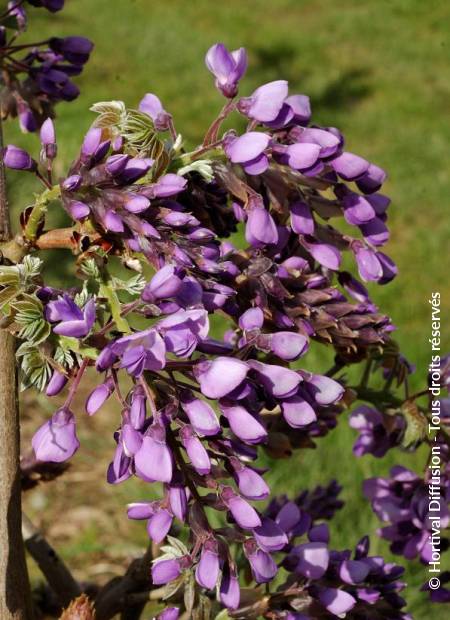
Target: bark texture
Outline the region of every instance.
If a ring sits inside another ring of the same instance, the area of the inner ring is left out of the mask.
[[[31,620],[32,616],[30,593],[21,528],[21,493],[19,460],[20,456],[20,429],[17,390],[15,348],[14,338],[7,332],[0,329],[0,616],[1,620]],[[0,152],[0,241],[10,241],[11,232],[6,194],[3,160]],[[0,126],[0,150],[2,147],[1,124]]]

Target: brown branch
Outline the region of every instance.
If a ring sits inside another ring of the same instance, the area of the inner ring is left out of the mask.
[[[20,428],[17,389],[15,346],[14,337],[4,330],[0,330],[0,349],[2,357],[0,367],[0,537],[2,548],[0,555],[0,619],[5,620],[32,620],[32,612],[30,590],[21,531],[21,493],[19,460],[20,456]],[[0,239],[7,243],[11,238],[11,230],[6,193],[3,157],[0,155]],[[3,146],[0,120],[0,153]]]
[[[99,592],[95,600],[96,620],[110,620],[117,614],[123,612],[127,607],[128,602],[127,599],[130,594],[142,591],[147,592],[150,585],[150,567],[153,556],[151,545],[147,550],[143,557],[132,562],[123,577],[116,577],[106,584]],[[143,610],[142,601],[138,601],[135,605],[134,616],[130,615],[126,616],[127,620],[133,618],[138,618]]]
[[[26,549],[38,565],[48,584],[57,597],[61,605],[65,606],[81,594],[81,588],[57,553],[44,537],[40,531],[36,528],[24,513],[22,516],[22,531]]]

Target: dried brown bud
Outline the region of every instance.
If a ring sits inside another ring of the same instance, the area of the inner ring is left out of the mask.
[[[94,609],[93,604],[85,594],[82,594],[70,603],[69,607],[63,611],[62,615],[60,616],[60,620],[95,620],[95,613]]]

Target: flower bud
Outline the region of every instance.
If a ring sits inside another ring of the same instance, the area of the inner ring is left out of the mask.
[[[4,148],[2,153],[5,166],[11,169],[29,171],[34,173],[37,169],[37,162],[24,150],[13,145],[9,145]]]

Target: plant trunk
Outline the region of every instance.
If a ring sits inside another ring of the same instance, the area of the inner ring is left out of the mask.
[[[32,613],[30,592],[21,527],[21,493],[19,456],[20,458],[20,430],[17,388],[15,349],[14,337],[0,328],[0,501],[0,620],[32,620]],[[0,153],[0,241],[10,241],[11,232],[6,194],[3,160]],[[3,147],[0,123],[0,149]]]

